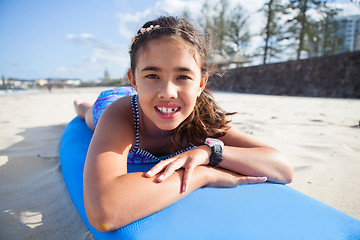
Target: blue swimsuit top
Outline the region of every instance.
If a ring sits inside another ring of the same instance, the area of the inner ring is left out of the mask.
[[[172,157],[176,155],[187,151],[192,149],[196,147],[197,146],[192,145],[182,150],[177,151],[173,154],[160,157],[157,157],[147,151],[143,150],[139,148],[139,116],[138,105],[137,96],[136,94],[131,97],[131,102],[133,113],[134,120],[134,124],[136,136],[136,141],[135,145],[132,150],[131,149],[129,153],[127,159],[128,163],[142,164],[145,163],[155,163]]]

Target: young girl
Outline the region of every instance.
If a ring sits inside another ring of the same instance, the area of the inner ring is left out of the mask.
[[[133,40],[130,48],[131,68],[128,72],[128,77],[132,87],[120,88],[103,92],[94,105],[75,103],[77,114],[86,120],[89,127],[95,130],[87,155],[84,171],[84,199],[87,216],[91,224],[100,231],[112,231],[156,212],[174,203],[200,187],[234,187],[240,184],[258,183],[268,181],[279,183],[289,183],[292,179],[293,171],[283,155],[274,149],[245,135],[230,124],[226,117],[227,113],[216,105],[209,91],[205,88],[208,78],[206,59],[207,54],[201,34],[186,20],[172,17],[161,17],[153,21],[147,22],[138,32]],[[147,173],[127,173],[127,163],[158,163]]]

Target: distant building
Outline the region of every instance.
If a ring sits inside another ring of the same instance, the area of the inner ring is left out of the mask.
[[[338,24],[338,29],[337,33],[341,36],[342,36],[343,41],[339,48],[338,52],[341,53],[346,52],[350,52],[360,50],[360,15],[353,15],[351,16],[347,16],[337,17],[336,20]]]
[[[351,0],[351,2],[356,3],[354,4],[360,5],[360,0]]]
[[[111,82],[110,74],[109,73],[107,69],[105,69],[104,73],[104,77],[102,83],[106,83],[104,84]]]
[[[69,79],[65,80],[66,82],[66,86],[78,86],[83,82],[79,79]]]
[[[334,18],[331,22],[328,29],[324,29],[324,26],[320,21],[316,29],[319,34],[315,37],[313,39],[309,39],[307,44],[309,49],[308,56],[313,57],[350,52],[356,51],[360,50],[360,14],[356,15],[340,16]],[[342,11],[340,9],[336,9],[337,13]]]
[[[9,78],[5,79],[3,76],[2,82],[1,89],[27,89],[32,88],[35,86],[33,80],[26,80],[14,78]]]
[[[75,87],[80,85],[82,81],[80,80],[82,79],[70,79],[52,78],[48,78],[47,80],[47,84],[45,85],[52,87],[56,87],[60,88],[67,87]]]
[[[81,79],[69,79],[51,78],[45,79],[29,80],[25,79],[9,78],[2,77],[2,83],[0,83],[0,89],[22,89],[41,88],[48,87],[50,88],[55,87],[59,88],[68,87],[75,87],[79,86],[82,82]]]

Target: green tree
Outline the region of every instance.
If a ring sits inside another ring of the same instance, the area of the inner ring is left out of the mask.
[[[264,6],[259,10],[265,13],[266,20],[266,24],[260,34],[264,39],[264,46],[262,47],[263,53],[263,64],[267,63],[270,57],[276,57],[281,51],[279,44],[284,38],[281,23],[280,24],[281,16],[286,12],[280,0],[270,0],[264,4]]]
[[[314,21],[308,16],[308,11],[311,9],[318,9],[321,4],[321,0],[290,0],[287,7],[290,11],[292,14],[295,13],[294,17],[288,20],[289,27],[287,31],[289,35],[288,38],[294,38],[297,43],[296,49],[297,59],[300,59],[300,55],[303,50],[308,52],[311,50],[305,45],[306,40],[315,38],[314,37],[316,25]]]
[[[336,53],[339,49],[339,46],[342,45],[343,40],[344,42],[343,36],[338,34],[338,31],[339,27],[337,22],[335,18],[337,14],[337,12],[335,9],[327,7],[325,2],[324,4],[323,13],[324,13],[324,17],[322,21],[321,20],[322,34],[322,54],[323,56]]]
[[[249,31],[247,27],[248,21],[248,17],[241,6],[241,5],[237,4],[230,13],[228,19],[226,19],[227,25],[226,32],[226,36],[224,37],[225,43],[224,49],[227,54],[232,54],[236,52],[239,52],[244,55],[246,54],[245,52],[247,44],[249,43],[251,37]]]
[[[186,7],[185,7],[182,13],[182,18],[189,20],[191,19],[189,9]]]
[[[307,40],[306,45],[308,45],[310,49],[310,56],[324,56],[328,55],[333,54],[339,51],[339,46],[341,46],[343,41],[343,36],[339,32],[339,27],[337,22],[335,18],[337,14],[336,9],[331,8],[327,6],[326,2],[321,6],[320,11],[322,15],[322,19],[316,23],[316,26],[313,31],[313,38]]]
[[[228,0],[221,0],[212,5],[209,1],[205,1],[202,10],[202,16],[199,21],[205,34],[210,35],[210,39],[208,43],[213,51],[218,54],[226,55],[233,53],[237,51],[243,51],[250,39],[250,35],[248,30],[246,26],[248,18],[245,14],[242,7],[239,4],[234,7],[230,9],[229,6]]]
[[[228,23],[226,17],[225,18],[227,11],[228,5],[228,1],[226,0],[220,0],[220,1],[216,3],[213,7],[213,11],[214,15],[210,18],[210,24],[211,22],[210,28],[211,34],[213,39],[212,46],[215,51],[221,54],[224,54],[225,38],[227,34]]]
[[[210,14],[209,13],[211,9],[211,6],[210,6],[208,1],[205,1],[202,8],[201,13],[201,17],[198,21],[202,29],[204,34],[205,34],[207,46],[208,45],[212,50],[213,46],[213,39],[212,35],[214,30],[213,27],[212,22],[212,18]]]

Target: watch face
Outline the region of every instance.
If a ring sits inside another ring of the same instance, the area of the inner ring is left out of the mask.
[[[214,145],[213,148],[214,153],[218,154],[222,154],[222,147],[221,146],[217,144],[218,145]]]
[[[206,138],[205,143],[206,144],[210,146],[211,147],[213,147],[215,145],[221,145],[219,146],[224,147],[224,144],[221,140],[213,138]]]

